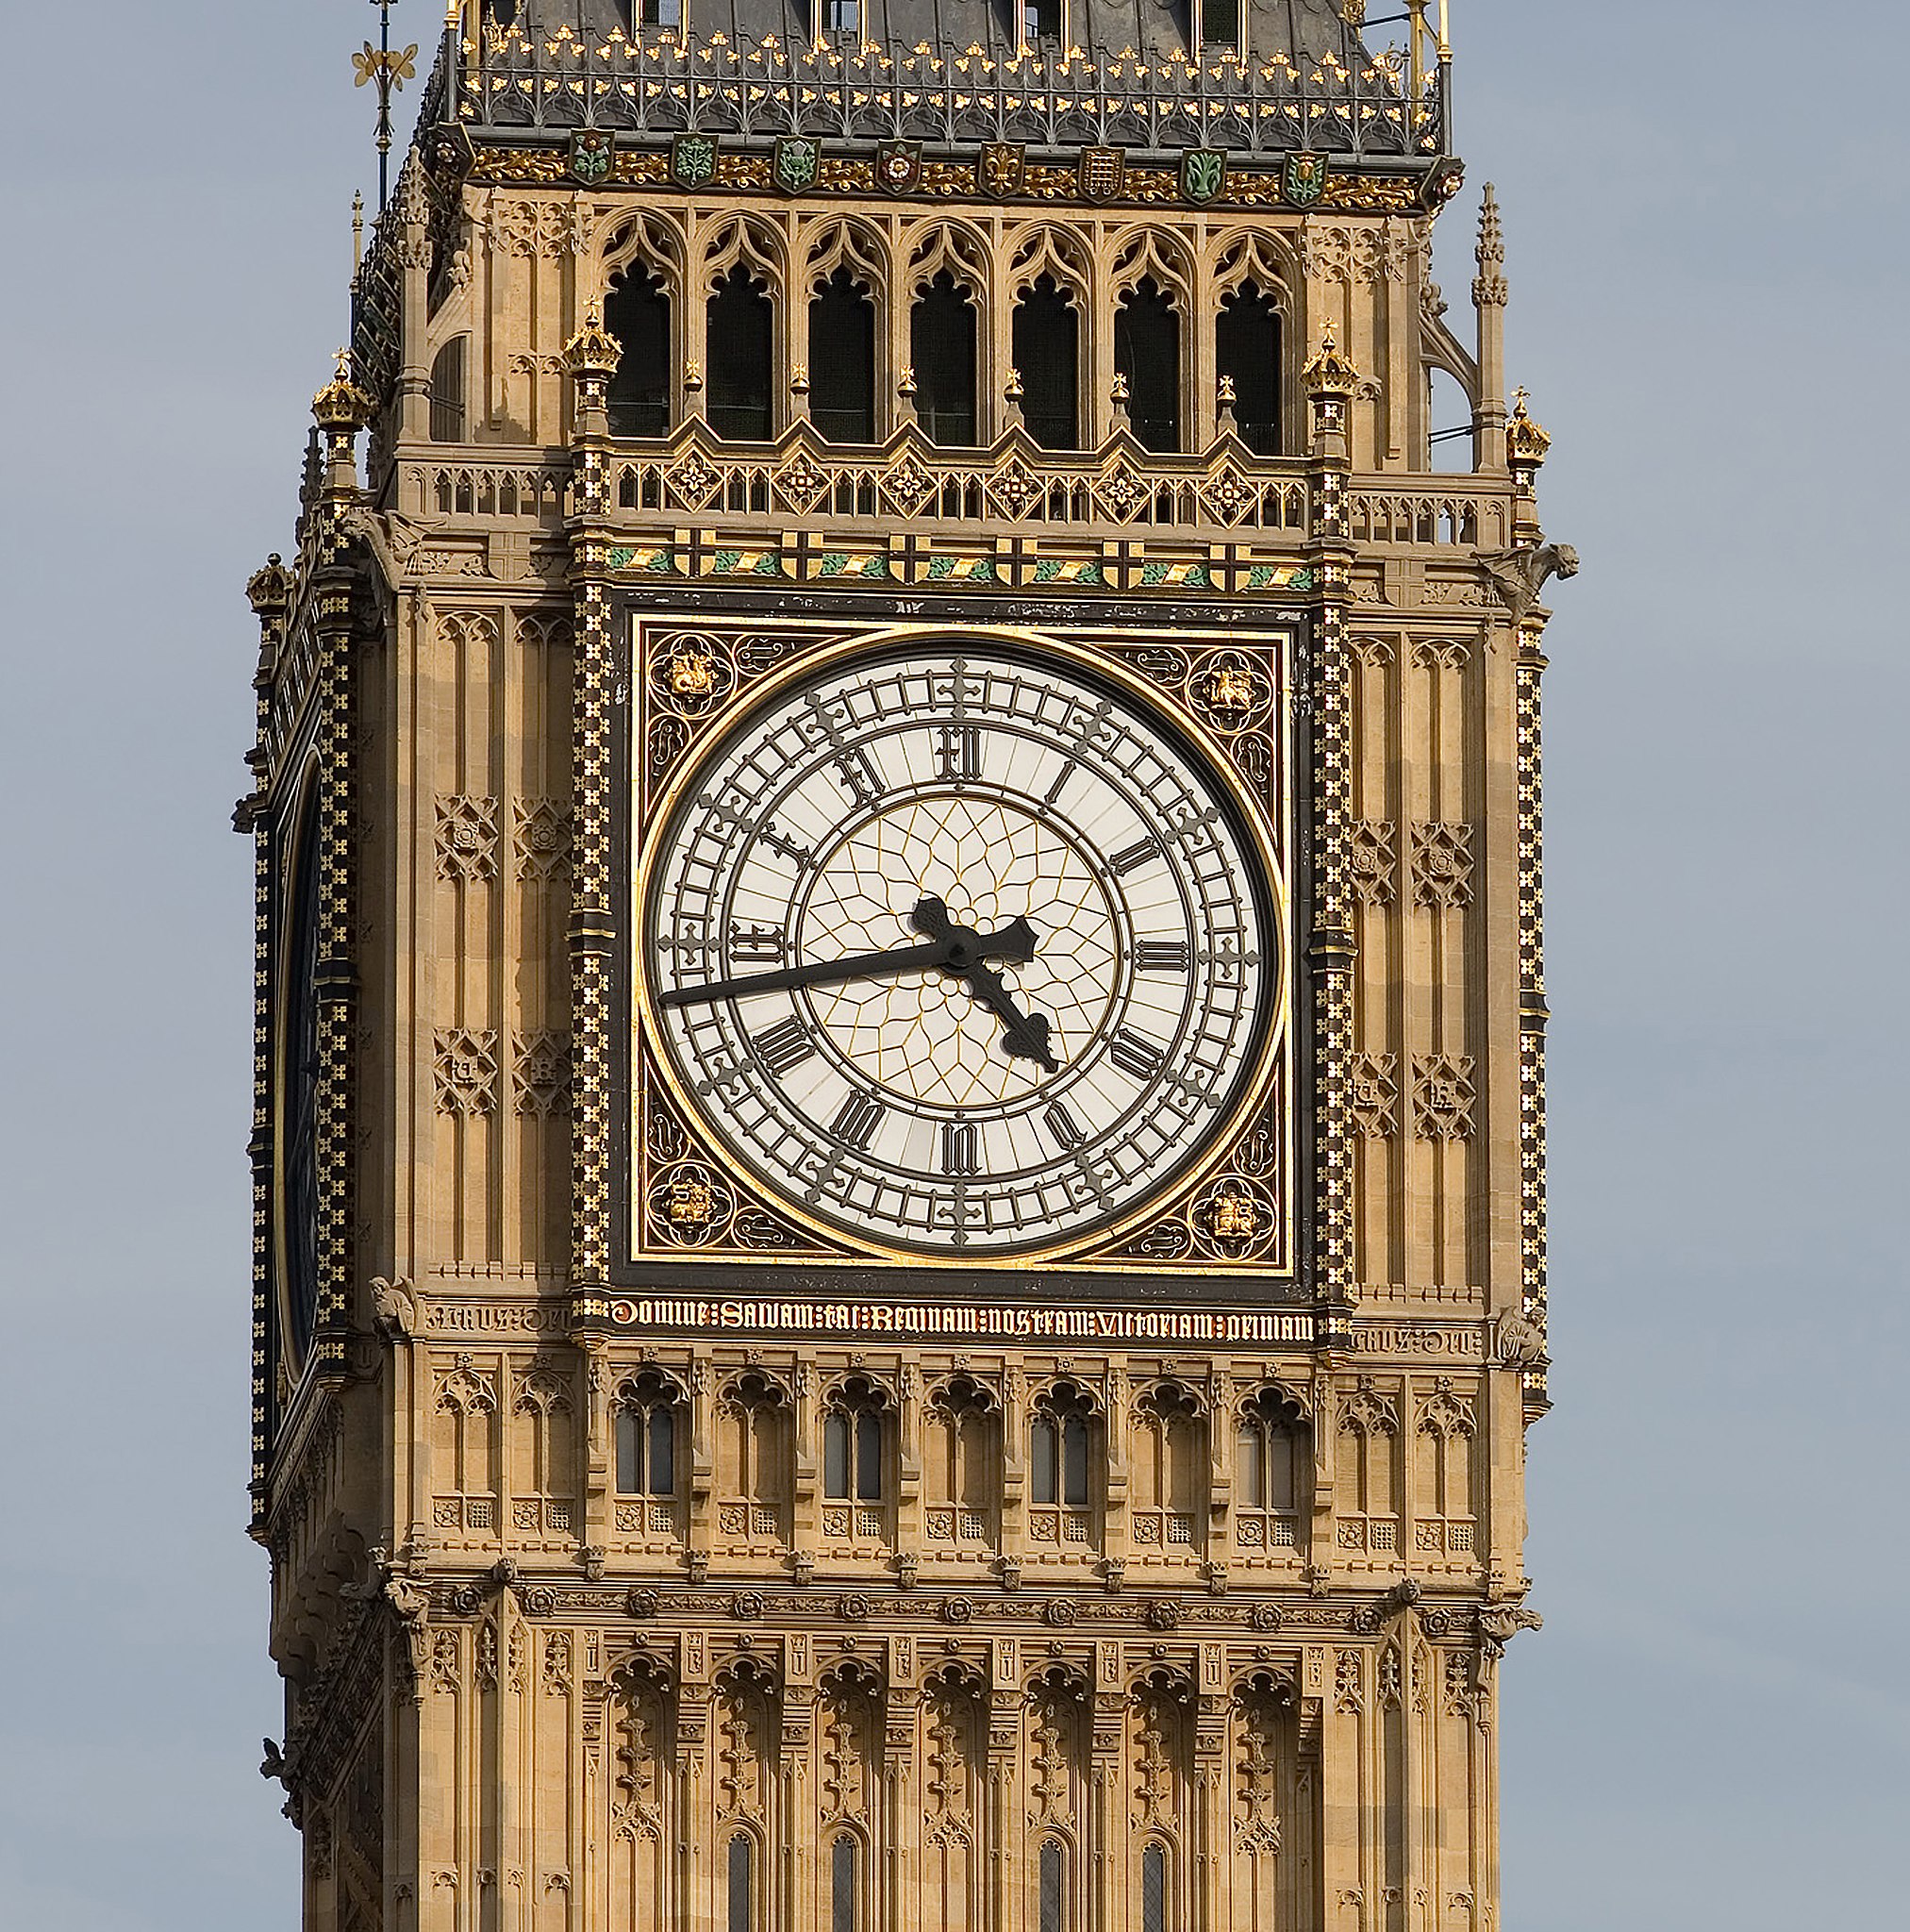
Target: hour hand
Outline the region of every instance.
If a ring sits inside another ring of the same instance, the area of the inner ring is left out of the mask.
[[[988,935],[979,935],[971,927],[951,921],[944,901],[931,895],[919,901],[908,921],[914,928],[947,949],[941,964],[944,971],[966,973],[972,965],[989,960],[1024,964],[1034,958],[1038,941],[1036,932],[1026,918],[1021,915]]]
[[[961,979],[976,1001],[1003,1022],[1002,1045],[1010,1058],[1026,1058],[1052,1073],[1059,1071],[1050,1045],[1051,1023],[1039,1013],[1023,1013],[1012,999],[1000,977],[985,961],[993,958],[1021,964],[1034,958],[1037,935],[1026,918],[1020,916],[983,941],[969,927],[952,923],[943,900],[924,896],[910,917],[914,928],[942,941],[948,949],[941,970]]]

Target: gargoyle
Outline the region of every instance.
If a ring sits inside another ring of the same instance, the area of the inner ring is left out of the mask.
[[[1500,596],[1516,620],[1522,620],[1538,599],[1547,582],[1554,575],[1563,581],[1577,575],[1581,565],[1578,552],[1570,545],[1549,543],[1514,550],[1481,554],[1479,560]]]
[[[408,1279],[402,1277],[392,1280],[381,1276],[373,1278],[370,1284],[374,1304],[375,1321],[382,1331],[398,1339],[410,1339],[421,1325],[421,1308],[418,1295]]]
[[[355,504],[340,511],[337,525],[344,535],[361,540],[372,553],[390,588],[397,591],[409,574],[417,552],[440,525],[419,523],[393,512],[374,511]]]
[[[1513,1312],[1501,1318],[1497,1332],[1497,1351],[1499,1360],[1505,1365],[1523,1368],[1543,1365],[1547,1359],[1545,1334],[1538,1324],[1523,1314]]]

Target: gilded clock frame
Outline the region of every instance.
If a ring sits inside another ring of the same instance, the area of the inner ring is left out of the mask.
[[[1292,718],[1302,623],[1272,620],[1253,630],[1199,620],[1169,631],[1071,608],[1042,624],[964,607],[895,623],[891,612],[850,608],[819,618],[725,607],[684,609],[621,600],[614,625],[619,678],[609,828],[619,937],[614,977],[613,1227],[622,1232],[612,1279],[738,1288],[767,1266],[814,1269],[808,1287],[908,1291],[929,1276],[941,1292],[986,1280],[993,1290],[1079,1277],[1110,1285],[1170,1268],[1228,1292],[1230,1284],[1292,1276],[1299,1246],[1300,1121],[1295,1084],[1298,972]],[[1207,1152],[1171,1186],[1098,1230],[1038,1254],[941,1256],[850,1239],[755,1181],[699,1122],[655,1036],[639,953],[641,903],[656,843],[677,800],[740,711],[828,659],[848,658],[964,633],[1056,658],[1160,713],[1186,737],[1230,795],[1243,833],[1263,873],[1281,959],[1259,1062]],[[1234,673],[1226,706],[1214,702],[1221,672]]]

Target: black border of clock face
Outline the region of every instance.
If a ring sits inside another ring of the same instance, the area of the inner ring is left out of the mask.
[[[751,622],[817,627],[816,652],[866,639],[872,651],[901,625],[921,625],[957,636],[976,628],[1005,631],[1042,630],[1088,659],[1100,646],[1095,633],[1119,633],[1131,648],[1155,632],[1171,644],[1171,621],[1215,633],[1215,645],[1238,627],[1239,612],[1206,606],[1168,611],[1152,608],[1030,607],[1021,599],[911,598],[908,608],[852,595],[767,600],[756,592],[620,586],[610,600],[611,652],[618,691],[611,733],[609,858],[619,911],[613,963],[610,1085],[612,1257],[608,1278],[615,1285],[691,1292],[759,1292],[772,1284],[796,1293],[957,1297],[978,1293],[1037,1302],[1060,1291],[1090,1295],[1108,1304],[1147,1305],[1168,1295],[1222,1303],[1241,1301],[1249,1276],[1167,1270],[1175,1279],[1151,1279],[1138,1260],[1122,1273],[1064,1254],[1048,1263],[1004,1252],[919,1264],[879,1253],[846,1257],[706,1255],[691,1249],[675,1257],[634,1253],[634,1080],[632,868],[650,827],[632,824],[632,737],[637,700],[636,635],[639,625]],[[1305,1170],[1306,1122],[1299,1100],[1300,1060],[1292,1052],[1305,994],[1303,976],[1292,972],[1291,936],[1302,915],[1303,848],[1280,857],[1287,889],[1285,919],[1257,866],[1252,883],[1261,924],[1279,955],[1274,985],[1285,989],[1295,1141],[1288,1150],[1296,1184]],[[1306,1190],[1297,1184],[1286,1259],[1253,1274],[1270,1286],[1296,1276],[1306,1214]],[[1205,766],[1215,761],[1163,701],[1150,710],[1174,747]],[[1302,612],[1261,613],[1253,636],[1275,642],[1290,662]],[[699,764],[745,725],[756,708],[752,696],[694,749]],[[1262,1006],[1249,1059],[1262,1065],[1280,1004],[1277,992]],[[1304,763],[1288,766],[1296,814],[1305,787]],[[1057,654],[1077,675],[1090,676],[1088,665]],[[1217,785],[1231,816],[1239,818],[1230,789]],[[1183,1184],[1198,1155],[1178,1171]]]
[[[273,1324],[277,1343],[294,1376],[302,1374],[310,1355],[317,1322],[319,1181],[316,1148],[318,1089],[318,969],[320,946],[320,795],[315,774],[295,794],[275,836],[274,864],[277,874],[272,958],[274,1033],[272,1046],[274,1226],[271,1243]]]

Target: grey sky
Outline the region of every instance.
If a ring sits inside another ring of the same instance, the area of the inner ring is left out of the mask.
[[[1543,495],[1551,533],[1584,552],[1586,575],[1555,591],[1548,714],[1555,1413],[1533,1436],[1533,1571],[1548,1629],[1515,1644],[1503,1677],[1507,1932],[1767,1932],[1900,1922],[1910,1744],[1903,1432],[1905,1051],[1904,530],[1906,234],[1901,8],[1863,0],[1818,14],[1768,0],[1453,0],[1467,194],[1442,222],[1442,281],[1463,313],[1477,184],[1498,182],[1509,242],[1509,367],[1557,440]],[[378,17],[367,5],[92,5],[10,9],[0,323],[7,449],[0,466],[5,1107],[0,1112],[0,1287],[10,1329],[0,1378],[0,1917],[35,1932],[247,1932],[296,1923],[295,1844],[255,1765],[281,1713],[264,1640],[265,1560],[245,1540],[249,854],[224,826],[251,734],[249,571],[289,539],[307,403],[343,330],[351,190],[374,188],[369,102],[345,62]],[[400,40],[429,40],[437,0],[403,0]]]

